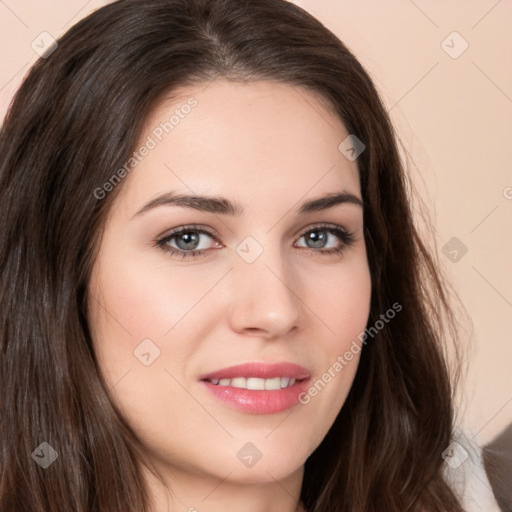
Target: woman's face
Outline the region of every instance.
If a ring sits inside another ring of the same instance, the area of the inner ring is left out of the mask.
[[[143,442],[150,460],[178,480],[182,474],[249,483],[283,479],[301,473],[303,464],[325,436],[342,407],[353,380],[360,355],[353,343],[365,328],[369,313],[371,285],[363,234],[363,214],[357,164],[338,148],[350,133],[313,93],[287,85],[267,82],[237,83],[217,80],[209,85],[183,88],[173,100],[162,103],[151,115],[137,149],[136,165],[118,186],[122,187],[110,213],[90,283],[91,307],[90,316],[95,352],[114,401]],[[352,349],[353,358],[340,365],[339,358]],[[338,201],[317,200],[340,194]],[[179,196],[197,197],[173,202]]]

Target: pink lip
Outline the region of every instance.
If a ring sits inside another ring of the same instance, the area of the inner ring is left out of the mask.
[[[251,377],[267,379],[277,377],[285,377],[294,378],[298,380],[304,379],[310,377],[310,372],[304,367],[291,363],[280,363],[270,364],[258,362],[253,362],[244,364],[232,366],[210,373],[200,376],[199,380],[211,379],[215,379],[243,377]]]
[[[233,366],[200,376],[200,381],[211,394],[233,408],[249,413],[260,414],[274,414],[290,408],[298,403],[300,394],[307,389],[311,376],[309,371],[303,367],[295,364],[289,363],[268,364],[254,362],[251,363]],[[237,377],[253,377],[267,379],[278,377],[296,378],[296,382],[293,386],[277,390],[251,390],[213,384],[206,379],[236,378]]]

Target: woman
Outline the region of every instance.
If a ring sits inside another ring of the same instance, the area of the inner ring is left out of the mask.
[[[1,136],[0,206],[4,223],[0,248],[3,285],[1,297],[1,448],[0,510],[5,511],[282,511],[462,511],[462,504],[444,474],[446,452],[453,440],[452,386],[444,352],[444,329],[453,325],[440,274],[413,226],[405,178],[390,122],[370,78],[349,50],[321,24],[298,7],[280,0],[120,0],[95,12],[72,28],[31,70],[11,106]]]

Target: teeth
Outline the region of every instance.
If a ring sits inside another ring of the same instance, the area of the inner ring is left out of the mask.
[[[247,388],[247,379],[243,377],[239,377],[231,380],[231,384],[229,384],[233,387],[240,388]]]
[[[209,382],[216,385],[223,386],[228,386],[251,390],[278,390],[293,386],[296,382],[296,378],[282,377],[278,377],[266,379],[250,377],[249,378],[241,377],[237,377],[232,379],[209,379]]]
[[[264,388],[267,390],[276,390],[281,389],[281,378],[279,377],[274,377],[276,378],[266,379],[264,381]]]
[[[264,390],[265,388],[265,379],[257,378],[248,378],[247,381],[247,389],[252,390]]]

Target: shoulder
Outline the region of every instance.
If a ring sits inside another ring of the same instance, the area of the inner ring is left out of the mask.
[[[445,479],[460,499],[466,512],[497,512],[501,511],[496,501],[484,468],[482,454],[482,448],[472,439],[466,436],[460,431],[455,431],[452,444],[441,454],[445,462],[444,473]]]

